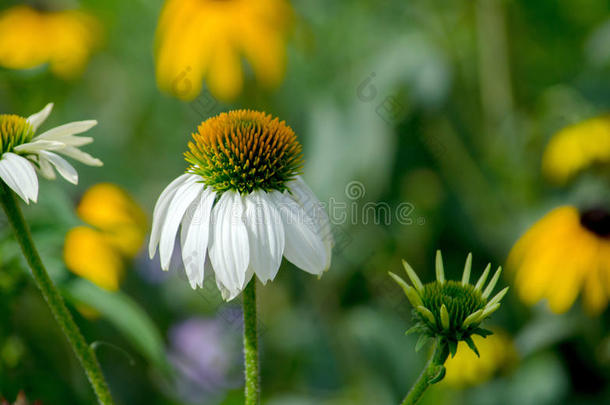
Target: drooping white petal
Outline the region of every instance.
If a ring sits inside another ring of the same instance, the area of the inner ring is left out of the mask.
[[[202,191],[187,210],[181,225],[181,242],[183,262],[188,279],[192,288],[202,287],[204,278],[208,244],[210,229],[210,219],[212,207],[216,197],[216,193],[209,188]]]
[[[209,244],[209,252],[212,265],[217,279],[229,292],[229,299],[233,298],[239,294],[245,282],[249,263],[249,243],[247,230],[243,221],[244,209],[241,196],[236,191],[225,191],[213,209],[212,216],[213,220]]]
[[[27,120],[33,128],[35,132],[41,124],[45,121],[51,112],[53,107],[53,103],[48,103],[41,111],[32,115],[27,118]]]
[[[85,121],[81,121],[73,122],[56,127],[46,131],[35,138],[35,140],[57,140],[61,141],[62,138],[77,134],[82,133],[87,131],[97,124],[97,120],[87,120]]]
[[[215,277],[217,286],[221,294],[222,298],[226,301],[230,301],[235,298],[243,291],[254,275],[254,270],[249,266],[246,272],[245,279],[240,288],[231,291],[225,287],[217,276]],[[209,261],[205,263],[210,263]]]
[[[181,186],[177,190],[168,207],[164,224],[161,230],[159,249],[161,268],[168,271],[174,247],[177,232],[187,209],[191,204],[199,195],[203,189],[204,185],[198,181],[197,177],[191,177]]]
[[[55,141],[43,140],[37,140],[31,142],[19,145],[14,147],[14,151],[18,152],[27,153],[36,153],[43,150],[55,150],[60,149],[65,147],[65,144],[60,142]]]
[[[232,296],[232,292],[227,289],[221,281],[219,277],[217,275],[215,278],[217,287],[221,293],[223,300],[228,301],[232,300],[236,295]]]
[[[334,242],[329,218],[327,213],[323,206],[316,196],[302,178],[301,176],[297,176],[288,186],[293,198],[304,210],[311,218],[315,229],[319,234],[323,240],[327,256],[327,262],[324,267],[327,269],[331,266],[332,249]]]
[[[275,191],[269,193],[280,212],[283,221],[286,241],[285,242],[284,256],[291,262],[303,270],[313,274],[320,275],[325,271],[328,260],[325,246],[321,236],[316,230],[309,216],[304,210],[296,201],[286,194]]]
[[[28,204],[30,200],[36,202],[38,194],[38,179],[33,164],[26,159],[14,153],[6,152],[0,158],[0,178]]]
[[[265,191],[257,190],[244,197],[245,207],[245,217],[244,221],[247,229],[250,248],[250,266],[263,284],[270,280],[274,279],[279,269],[282,259],[285,243],[284,227],[279,212]]]
[[[40,151],[39,156],[40,160],[47,160],[54,166],[61,176],[65,178],[69,182],[73,184],[78,184],[78,174],[75,168],[68,162],[60,156],[52,152],[44,151]]]
[[[43,158],[42,158],[38,155],[36,155],[36,161],[38,164],[38,168],[40,172],[43,177],[49,180],[54,180],[56,177],[55,172],[52,165],[51,164],[47,159]]]
[[[80,162],[90,166],[96,166],[98,167],[103,166],[103,162],[98,159],[93,157],[87,153],[80,150],[72,146],[67,146],[58,151],[59,153],[72,158]]]
[[[194,176],[191,174],[185,173],[174,180],[163,190],[155,205],[153,213],[153,218],[151,234],[149,244],[149,255],[151,259],[154,257],[156,249],[159,243],[162,229],[166,219],[167,212],[169,205],[175,194],[177,189],[186,181]]]

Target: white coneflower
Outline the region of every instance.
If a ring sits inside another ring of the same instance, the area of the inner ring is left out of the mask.
[[[55,169],[66,179],[75,184],[79,181],[77,172],[66,160],[56,153],[60,153],[92,166],[101,166],[102,162],[79,150],[78,147],[91,143],[93,138],[75,136],[98,124],[94,120],[69,123],[49,130],[38,136],[34,136],[37,130],[50,114],[53,104],[48,104],[43,110],[27,118],[14,115],[0,114],[0,203],[14,232],[16,240],[31,270],[32,276],[60,327],[85,371],[100,404],[112,405],[113,401],[109,389],[94,352],[83,337],[47,271],[31,237],[31,233],[22,213],[16,194],[26,202],[38,200],[38,183],[36,169],[46,178],[55,179]]]
[[[242,291],[255,273],[262,283],[273,280],[277,273],[283,256],[298,267],[312,274],[320,275],[330,267],[332,240],[329,220],[319,201],[299,175],[302,164],[301,148],[292,129],[278,119],[257,111],[241,110],[221,114],[202,123],[189,146],[190,151],[185,154],[189,167],[186,173],[177,178],[162,192],[155,206],[149,252],[152,259],[159,246],[161,268],[168,270],[178,229],[181,225],[182,258],[192,288],[202,285],[205,273],[213,269],[218,287],[226,300],[233,299]]]
[[[59,153],[91,166],[102,166],[101,161],[78,149],[78,147],[92,143],[94,138],[74,136],[88,130],[98,123],[94,120],[72,122],[46,131],[38,136],[34,136],[37,130],[50,114],[53,104],[49,103],[41,111],[26,118],[15,115],[0,114],[0,178],[27,203],[31,201],[37,202],[38,192],[37,169],[44,178],[55,179],[55,169],[60,175],[73,184],[78,184],[78,175],[74,167],[58,154]]]

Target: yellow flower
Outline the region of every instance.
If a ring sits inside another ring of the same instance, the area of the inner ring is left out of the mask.
[[[486,382],[500,372],[511,366],[517,360],[517,354],[512,341],[506,333],[495,330],[493,334],[485,338],[478,335],[474,336],[473,339],[480,353],[480,358],[473,351],[469,350],[465,342],[460,342],[458,347],[457,354],[453,357],[449,357],[445,363],[446,373],[443,382],[453,387],[462,388],[468,386],[472,386]]]
[[[596,164],[606,164],[610,162],[610,115],[605,115],[587,120],[563,129],[553,136],[546,148],[543,155],[542,166],[544,174],[551,180],[560,184],[565,183],[582,170]]]
[[[94,17],[83,12],[72,10],[53,12],[42,12],[28,6],[16,6],[0,12],[0,66],[12,69],[29,69],[49,62],[51,71],[56,75],[63,78],[72,78],[82,73],[93,50],[99,45],[101,34],[101,27],[99,23]]]
[[[112,291],[117,290],[125,269],[125,260],[135,257],[143,245],[147,229],[146,215],[136,202],[124,191],[117,186],[109,183],[101,183],[90,188],[84,195],[77,208],[77,213],[82,220],[95,228],[80,226],[73,229],[67,234],[64,247],[64,257],[67,267],[74,273],[91,281],[101,287]]]
[[[515,285],[519,296],[525,303],[532,305],[542,299],[547,299],[550,309],[556,313],[563,313],[571,307],[581,290],[585,307],[591,315],[598,314],[606,308],[610,291],[610,213],[603,209],[597,209],[580,211],[572,206],[563,206],[553,210],[531,227],[519,240],[511,250],[508,260],[508,266],[515,271]]]
[[[124,264],[123,259],[118,251],[110,244],[106,240],[103,233],[85,226],[80,226],[70,230],[66,236],[64,250],[64,258],[67,266],[73,273],[87,279],[100,287],[113,291],[118,289],[120,280],[124,272]]]
[[[168,0],[161,13],[156,35],[156,74],[159,88],[183,100],[192,100],[200,93],[204,76],[211,92],[215,97],[227,101],[234,99],[241,92],[243,85],[241,54],[248,61],[257,79],[266,87],[273,87],[279,84],[283,76],[285,68],[285,38],[292,15],[291,7],[283,0]]]
[[[82,220],[103,232],[106,240],[127,257],[134,257],[139,251],[145,239],[147,227],[147,221],[146,214],[136,202],[122,189],[112,183],[100,183],[90,188],[83,196],[77,208],[77,213]]]

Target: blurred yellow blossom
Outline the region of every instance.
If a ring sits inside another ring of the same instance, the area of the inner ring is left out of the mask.
[[[52,72],[56,75],[63,78],[72,78],[82,73],[92,52],[100,43],[102,29],[98,21],[92,16],[81,11],[71,10],[52,12],[39,11],[29,6],[16,6],[0,12],[0,66],[12,69],[27,69],[48,63]]]
[[[117,290],[124,271],[124,263],[120,253],[109,244],[104,237],[103,233],[85,226],[81,226],[71,229],[66,236],[64,250],[64,256],[66,265],[71,271],[80,276],[89,280],[99,286],[108,290]]]
[[[489,380],[500,372],[511,366],[517,360],[517,354],[511,338],[505,333],[501,331],[494,330],[494,333],[485,338],[478,335],[474,336],[473,339],[481,356],[479,357],[471,350],[469,350],[466,342],[459,342],[457,353],[454,357],[449,357],[445,364],[446,370],[444,381],[448,385],[459,388],[480,384]]]
[[[156,35],[156,74],[159,87],[164,91],[184,100],[192,100],[200,93],[204,76],[213,96],[225,101],[230,101],[239,95],[243,86],[243,72],[241,56],[245,57],[258,80],[266,87],[276,87],[284,76],[286,54],[285,39],[292,17],[292,8],[283,0],[167,0],[161,13]]]
[[[572,206],[562,206],[551,211],[528,230],[513,247],[508,258],[508,265],[515,273],[515,284],[519,297],[526,303],[532,305],[542,299],[547,299],[551,310],[556,313],[564,313],[572,306],[581,290],[585,307],[591,315],[599,314],[606,308],[610,291],[610,213],[604,209],[579,210]]]
[[[139,205],[122,189],[112,183],[100,183],[90,188],[83,196],[77,208],[77,213],[82,220],[103,232],[106,240],[127,257],[133,257],[139,252],[146,236],[147,224],[147,218],[145,213]]]
[[[587,120],[577,124],[564,128],[552,137],[543,154],[542,165],[544,174],[551,180],[560,184],[565,183],[581,171],[595,164],[605,164],[610,163],[610,115],[605,115]]]
[[[82,220],[93,227],[81,226],[74,228],[67,234],[64,249],[64,256],[67,267],[76,274],[91,281],[101,287],[110,290],[117,290],[125,268],[125,260],[135,257],[143,245],[147,229],[147,221],[145,213],[137,203],[123,190],[118,186],[108,183],[103,183],[92,186],[83,196],[77,208],[77,213]]]

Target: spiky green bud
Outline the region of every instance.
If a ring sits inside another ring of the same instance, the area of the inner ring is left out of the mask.
[[[460,341],[465,341],[472,350],[478,353],[471,337],[478,334],[484,337],[492,333],[479,325],[500,307],[500,302],[507,292],[508,286],[502,290],[491,299],[489,297],[498,281],[501,273],[501,268],[498,269],[485,289],[483,289],[490,272],[491,265],[487,266],[480,278],[474,286],[469,283],[472,263],[472,257],[470,253],[467,257],[461,282],[445,279],[444,267],[441,252],[437,251],[435,264],[436,280],[430,283],[422,284],[419,278],[409,264],[403,260],[403,265],[414,287],[409,286],[403,279],[393,273],[389,273],[401,287],[414,307],[413,317],[415,324],[407,333],[421,333],[424,337],[440,338],[446,342],[453,356]],[[419,343],[426,342],[423,338]]]

